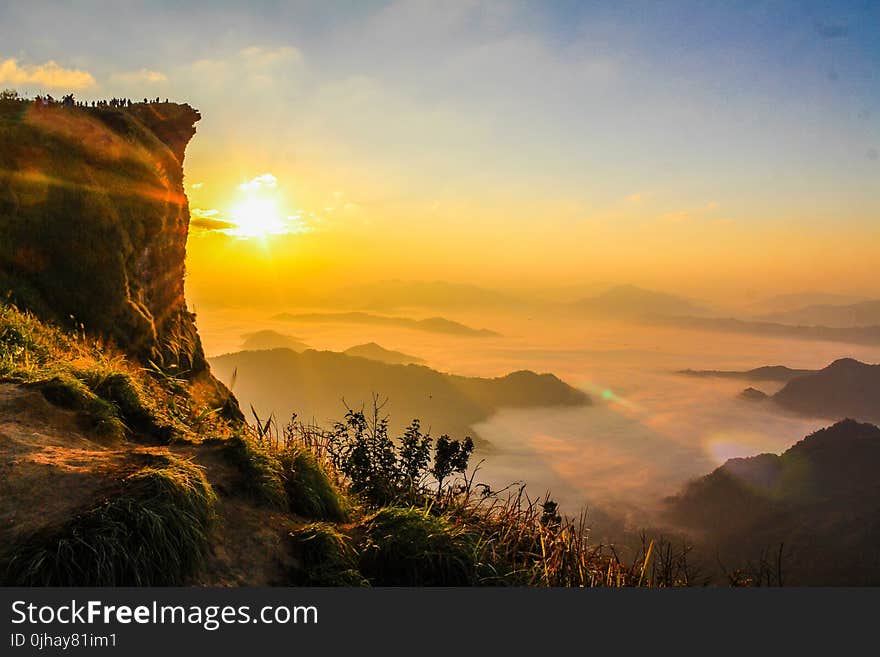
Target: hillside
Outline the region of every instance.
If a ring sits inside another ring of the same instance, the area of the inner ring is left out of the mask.
[[[425,361],[417,357],[401,352],[387,349],[376,343],[372,342],[367,344],[357,345],[346,349],[343,353],[349,356],[365,358],[389,364],[421,364]]]
[[[757,559],[766,550],[775,559],[782,543],[783,568],[789,584],[880,584],[880,556],[876,549],[880,534],[880,480],[876,477],[880,464],[880,428],[847,420],[810,435],[780,455],[766,454],[744,459],[732,459],[710,474],[689,484],[680,495],[668,500],[670,519],[697,534],[729,565]]]
[[[293,413],[323,423],[344,413],[344,403],[353,408],[370,407],[374,393],[389,400],[386,410],[396,422],[396,430],[416,417],[435,434],[448,433],[456,437],[473,434],[473,426],[502,407],[531,407],[587,404],[589,400],[585,394],[569,386],[552,375],[518,372],[494,379],[471,378],[445,374],[424,366],[391,364],[334,352],[309,350],[301,353],[283,349],[266,351],[238,352],[211,359],[211,367],[222,380],[230,382],[235,375],[234,393],[246,408],[253,404],[264,417],[271,412],[284,421]]]
[[[773,401],[786,409],[807,415],[832,419],[852,418],[865,421],[880,422],[880,365],[871,365],[847,358],[835,361],[822,370],[793,379],[772,397]]]
[[[743,371],[705,370],[694,370],[690,369],[678,371],[679,374],[694,377],[740,379],[754,381],[786,382],[803,375],[814,373],[816,370],[794,369],[779,365],[774,366],[765,366]]]

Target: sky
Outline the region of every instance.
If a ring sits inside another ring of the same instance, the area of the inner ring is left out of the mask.
[[[0,84],[29,94],[74,92],[81,98],[157,96],[194,105],[203,115],[185,160],[186,188],[194,218],[188,248],[188,295],[198,303],[295,300],[297,292],[388,278],[463,281],[502,287],[579,285],[603,280],[731,300],[807,289],[880,297],[880,75],[880,4],[873,2],[364,2],[120,2],[9,2],[0,4]]]

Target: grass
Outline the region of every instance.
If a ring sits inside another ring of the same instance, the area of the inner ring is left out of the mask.
[[[41,391],[49,402],[83,413],[90,421],[91,427],[104,437],[137,437],[148,442],[165,444],[193,433],[194,419],[205,412],[191,404],[186,386],[175,387],[149,369],[133,363],[119,351],[101,341],[82,334],[64,330],[8,303],[0,302],[0,380],[30,385]]]
[[[26,586],[136,586],[181,585],[205,560],[209,552],[209,531],[214,515],[215,496],[202,471],[190,462],[168,456],[156,456],[152,463],[125,478],[118,496],[76,517],[52,535],[31,537],[26,545],[16,546],[4,569],[4,584]]]
[[[300,448],[291,448],[281,453],[279,458],[284,474],[284,485],[289,505],[291,511],[306,518],[341,522],[347,519],[349,503],[327,472],[314,455],[308,451]]]
[[[292,584],[306,586],[362,586],[369,585],[368,580],[359,572],[357,564],[357,553],[352,545],[349,537],[342,533],[332,523],[318,522],[307,525],[290,535],[294,551],[302,562],[302,567],[292,574]]]
[[[383,586],[464,586],[477,584],[477,576],[474,557],[474,535],[450,522],[447,517],[432,515],[427,509],[388,507],[379,510],[363,521],[364,538],[359,561],[361,571],[372,584]]]
[[[227,460],[238,468],[242,475],[242,491],[264,506],[280,510],[287,510],[289,505],[282,466],[278,459],[268,448],[256,441],[242,435],[236,435],[224,441],[223,453]]]

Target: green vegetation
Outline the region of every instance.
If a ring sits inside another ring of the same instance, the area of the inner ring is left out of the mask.
[[[292,584],[307,586],[365,586],[370,584],[357,569],[357,553],[353,547],[350,538],[338,530],[334,524],[319,522],[310,524],[291,534],[294,551],[302,561],[302,567],[292,574]]]
[[[280,510],[287,510],[289,505],[284,483],[284,471],[278,458],[268,450],[266,446],[255,440],[249,439],[241,435],[236,435],[224,441],[224,456],[238,468],[242,475],[240,484],[241,490],[261,504]]]
[[[34,536],[24,545],[13,546],[2,571],[4,585],[81,586],[116,586],[179,585],[204,562],[209,551],[209,531],[214,512],[215,496],[202,471],[190,462],[168,456],[156,456],[151,459],[152,463],[126,477],[117,496],[74,518],[59,530],[47,536]]]
[[[478,583],[477,564],[474,558],[476,535],[461,524],[456,524],[445,514],[432,514],[429,509],[385,507],[364,519],[362,525],[365,537],[361,545],[360,564],[361,571],[373,584],[387,586],[466,586]]]
[[[348,514],[348,502],[337,486],[312,453],[300,448],[293,447],[281,453],[279,460],[283,469],[284,485],[289,505],[292,512],[307,518],[335,521],[344,521]]]
[[[47,400],[59,406],[80,412],[90,429],[105,438],[135,437],[144,442],[163,443],[201,433],[209,422],[211,410],[202,408],[192,402],[186,382],[169,376],[160,370],[135,366],[122,354],[111,346],[80,333],[70,332],[36,318],[32,313],[20,310],[12,304],[0,302],[0,380],[29,385],[40,391]]]

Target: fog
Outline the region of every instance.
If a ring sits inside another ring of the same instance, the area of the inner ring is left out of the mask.
[[[536,498],[549,490],[569,515],[584,507],[599,508],[636,523],[650,521],[664,497],[675,494],[687,480],[706,474],[729,458],[782,451],[818,428],[832,424],[828,419],[795,416],[769,406],[739,399],[737,394],[751,384],[770,394],[781,384],[689,377],[675,373],[682,369],[747,369],[773,363],[798,368],[819,368],[845,355],[869,362],[880,362],[880,348],[734,334],[703,332],[554,314],[468,311],[444,312],[444,316],[474,327],[499,331],[500,337],[456,337],[393,327],[319,323],[292,323],[270,318],[291,308],[255,309],[229,308],[199,313],[199,326],[208,356],[239,350],[243,334],[260,329],[272,329],[298,338],[313,348],[338,351],[369,341],[425,359],[427,366],[446,372],[475,376],[496,376],[520,369],[550,372],[591,395],[592,405],[582,407],[503,410],[472,428],[492,446],[477,453],[474,462],[482,461],[476,480],[500,488],[514,482],[527,482],[527,493]],[[397,314],[418,318],[441,314],[437,311],[412,309]],[[375,392],[382,394],[379,380]]]

